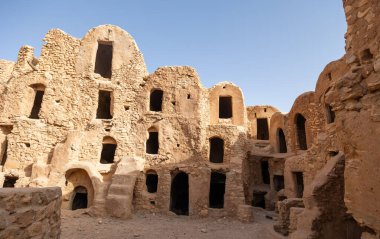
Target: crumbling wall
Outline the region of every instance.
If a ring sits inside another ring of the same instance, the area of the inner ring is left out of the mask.
[[[0,238],[59,238],[60,234],[60,227],[61,221],[60,217],[61,195],[61,189],[56,187],[54,188],[31,188],[3,189],[0,190]]]

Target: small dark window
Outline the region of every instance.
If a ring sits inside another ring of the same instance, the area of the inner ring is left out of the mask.
[[[87,208],[88,206],[88,195],[87,190],[85,187],[79,186],[75,188],[73,194],[72,206],[72,210]]]
[[[209,200],[209,207],[212,208],[223,208],[224,206],[224,199],[225,189],[226,175],[222,173],[214,172],[212,172],[211,175],[210,185]]]
[[[112,74],[112,62],[113,48],[112,43],[98,43],[98,47],[96,57],[95,68],[94,72],[100,74],[102,77],[110,79]]]
[[[15,184],[19,178],[18,177],[10,176],[5,176],[5,179],[3,185],[4,188],[14,188],[15,186]]]
[[[153,111],[158,112],[162,111],[163,92],[162,90],[161,90],[155,90],[151,92],[150,97],[150,111]]]
[[[154,171],[148,171],[146,174],[146,183],[147,191],[150,193],[156,193],[157,191],[158,180],[158,176],[156,172]]]
[[[39,113],[41,109],[43,99],[45,88],[45,86],[40,84],[30,86],[34,89],[35,93],[34,98],[33,105],[29,118],[34,119],[39,119]]]
[[[264,184],[270,184],[270,179],[269,166],[268,161],[261,161],[261,167],[262,179]]]
[[[159,137],[158,132],[154,130],[150,131],[149,132],[149,137],[147,141],[146,142],[146,153],[151,154],[158,154],[159,146]]]
[[[257,121],[257,139],[260,140],[269,140],[269,133],[268,122],[267,118],[258,118]]]
[[[326,105],[327,122],[329,124],[335,122],[335,113],[332,109],[332,106],[328,105]]]
[[[111,110],[111,96],[112,92],[110,91],[106,91],[100,90],[99,92],[98,105],[96,118],[99,119],[112,119]]]
[[[212,138],[209,140],[210,146],[210,151],[209,158],[210,162],[215,163],[223,163],[224,157],[224,140],[216,137],[217,138]]]
[[[282,129],[278,129],[277,132],[277,139],[278,143],[279,153],[287,153],[287,146],[286,142],[285,135]]]
[[[297,198],[301,198],[303,197],[304,185],[303,176],[303,172],[293,172],[293,177],[295,181],[296,191],[296,196]]]
[[[273,178],[274,188],[276,191],[280,191],[280,190],[284,189],[284,176],[282,175],[274,175]]]
[[[1,164],[0,165],[3,166],[5,165],[7,158],[8,142],[7,138],[6,138],[3,144],[4,149],[1,161]]]
[[[265,196],[266,192],[253,192],[252,206],[256,207],[260,207],[264,209],[265,209]]]
[[[232,110],[232,97],[230,96],[220,96],[219,99],[219,118],[223,119],[227,119],[232,118],[233,115]]]
[[[300,151],[301,150],[307,150],[306,130],[306,125],[305,127],[306,121],[306,119],[300,114],[296,114],[295,120],[296,118],[296,123],[297,137]]]
[[[105,164],[112,164],[114,161],[115,152],[117,147],[116,141],[111,137],[104,137],[103,140],[101,156],[100,163]]]

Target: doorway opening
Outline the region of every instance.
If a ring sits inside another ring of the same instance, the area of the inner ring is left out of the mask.
[[[211,172],[210,188],[209,197],[209,207],[212,208],[223,208],[224,206],[224,199],[225,189],[226,175],[223,173],[215,172]]]
[[[179,172],[173,177],[171,186],[170,211],[171,211],[178,215],[189,215],[189,191],[188,174],[187,174],[183,172]]]

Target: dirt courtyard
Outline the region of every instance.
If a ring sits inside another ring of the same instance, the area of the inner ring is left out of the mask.
[[[201,219],[183,216],[148,214],[135,214],[131,220],[122,220],[106,218],[95,218],[88,215],[85,211],[81,210],[74,211],[62,210],[62,223],[61,227],[62,231],[61,238],[66,239],[87,239],[132,238],[141,238],[148,239],[167,238],[171,239],[180,238],[189,238],[193,239],[204,238],[215,238],[222,239],[226,238],[243,239],[247,238],[254,239],[278,239],[285,238],[273,231],[273,220],[265,218],[265,212],[259,210],[255,214],[255,222],[251,223],[242,223],[234,219],[226,218],[215,219],[213,218],[207,218]]]

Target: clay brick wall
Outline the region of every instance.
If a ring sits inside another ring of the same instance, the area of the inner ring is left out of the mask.
[[[60,227],[61,221],[60,217],[61,197],[61,189],[57,187],[53,188],[19,188],[15,189],[7,188],[0,189],[0,238],[16,238],[20,239],[27,238],[59,238],[60,234]]]

